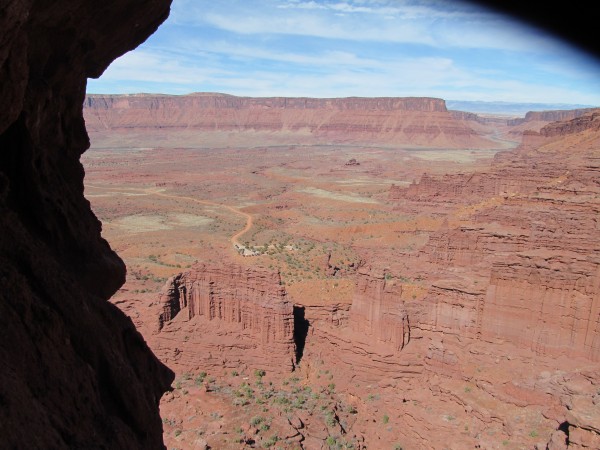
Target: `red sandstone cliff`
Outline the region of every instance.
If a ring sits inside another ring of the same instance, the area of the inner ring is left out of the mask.
[[[483,272],[488,279],[488,288],[471,288],[468,297],[474,295],[469,308],[460,307],[462,313],[475,328],[470,334],[510,340],[544,353],[565,353],[584,356],[595,361],[600,360],[600,329],[597,324],[600,290],[600,259],[595,219],[600,211],[600,205],[596,199],[599,192],[600,169],[597,146],[600,139],[600,114],[592,113],[569,121],[554,123],[543,128],[539,134],[544,143],[533,149],[528,146],[512,151],[498,154],[489,173],[449,175],[440,177],[426,176],[404,190],[394,186],[389,195],[395,201],[414,201],[432,205],[454,203],[471,216],[471,224],[434,233],[421,254],[427,261],[441,268],[461,269],[466,272]],[[436,304],[455,288],[444,289],[434,284],[433,299]],[[453,323],[442,321],[450,331]]]
[[[508,120],[507,123],[510,135],[522,135],[532,132],[539,133],[541,129],[552,122],[563,121],[568,121],[588,114],[595,109],[576,109],[574,110],[561,110],[539,111],[531,111],[526,114],[524,118],[512,119]]]
[[[374,344],[380,342],[388,344],[393,350],[400,351],[410,342],[410,324],[407,312],[399,300],[401,296],[402,287],[400,283],[395,283],[387,273],[380,278],[373,277],[367,270],[360,270],[350,312],[350,326],[352,330],[369,336]]]
[[[204,264],[169,279],[160,298],[162,309],[159,319],[160,334],[155,338],[159,340],[185,335],[190,339],[179,344],[180,351],[174,359],[173,363],[191,366],[200,366],[205,369],[212,366],[239,368],[239,364],[286,372],[293,370],[295,357],[293,306],[287,299],[278,273],[259,269],[248,269],[233,264],[213,265],[209,266]],[[163,360],[171,360],[171,355],[164,355]]]
[[[535,134],[535,142],[527,141],[518,149],[498,154],[488,172],[442,176],[426,176],[407,188],[393,187],[389,196],[402,208],[440,209],[438,205],[444,205],[443,214],[462,225],[445,227],[431,234],[427,245],[417,255],[408,255],[407,267],[419,267],[429,278],[428,294],[420,304],[405,305],[413,337],[427,337],[434,333],[455,337],[462,342],[485,342],[487,352],[498,352],[502,345],[515,345],[532,351],[541,356],[584,358],[588,361],[600,362],[600,251],[597,222],[600,212],[600,115],[593,111],[578,118],[549,124]],[[552,414],[544,413],[564,424],[553,438],[557,441],[548,448],[566,448],[566,431],[572,448],[581,448],[600,439],[594,424],[598,416],[589,412],[589,404],[576,412],[577,419],[570,416],[578,400],[566,400],[563,387],[557,385],[545,388],[550,395],[545,404],[555,404]],[[460,344],[451,357],[433,350],[426,368],[449,375],[461,369]],[[373,304],[380,295],[375,288],[370,294]]]
[[[131,128],[160,128],[162,133],[185,129],[200,132],[227,131],[298,132],[308,133],[319,142],[358,142],[419,145],[437,147],[495,147],[494,143],[485,139],[469,126],[468,122],[456,119],[447,109],[443,100],[432,98],[350,98],[328,99],[304,98],[252,98],[218,94],[192,94],[184,96],[150,95],[139,94],[114,96],[91,95],[87,97],[84,110],[87,128],[98,133],[108,130],[124,132]]]
[[[76,0],[48,2],[34,1],[1,1],[0,6],[0,225],[0,361],[0,430],[3,448],[163,448],[162,427],[157,404],[173,378],[173,374],[155,358],[130,320],[107,300],[125,280],[125,266],[100,236],[101,226],[83,195],[83,169],[78,159],[89,145],[82,114],[87,77],[98,77],[112,60],[143,42],[168,15],[170,0],[88,2]]]
[[[563,110],[537,111],[531,111],[527,112],[524,118],[514,119],[508,120],[508,125],[518,125],[529,122],[548,122],[565,121],[573,119],[589,113],[593,111],[593,108],[587,108],[585,109]]]

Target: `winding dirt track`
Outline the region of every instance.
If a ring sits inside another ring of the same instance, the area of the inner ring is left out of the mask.
[[[246,221],[245,227],[230,238],[230,242],[235,246],[245,247],[239,242],[239,238],[249,231],[253,225],[253,220],[252,216],[231,206],[210,201],[197,199],[192,197],[167,194],[152,188],[135,188],[131,187],[125,188],[112,188],[103,186],[89,185],[85,186],[90,188],[118,192],[136,191],[144,193],[147,195],[153,195],[165,198],[184,200],[193,202],[204,205],[218,207],[226,209],[233,213],[244,217]]]

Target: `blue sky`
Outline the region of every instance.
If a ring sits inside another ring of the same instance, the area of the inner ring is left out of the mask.
[[[492,12],[455,1],[430,0],[174,0],[170,18],[140,47],[115,61],[99,80],[89,80],[88,93],[151,93],[184,94],[194,92],[219,92],[247,96],[307,96],[311,97],[380,96],[427,96],[458,100],[557,103],[600,105],[600,66],[596,60],[543,32]]]

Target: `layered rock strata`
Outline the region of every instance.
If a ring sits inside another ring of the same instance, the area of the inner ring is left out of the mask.
[[[86,98],[85,109],[86,125],[97,134],[107,130],[114,132],[126,132],[131,129],[160,129],[162,133],[180,130],[200,132],[288,132],[299,133],[319,142],[359,142],[420,145],[439,147],[495,147],[494,143],[485,139],[469,126],[468,122],[458,119],[446,109],[444,100],[433,98],[350,98],[328,99],[302,98],[260,98],[238,97],[221,94],[194,94],[183,96],[149,95],[140,94],[115,96],[90,95]]]
[[[426,176],[403,191],[395,188],[391,194],[392,198],[422,202],[454,202],[470,215],[471,223],[458,228],[442,230],[432,235],[421,256],[436,267],[452,267],[452,279],[460,272],[478,273],[487,279],[487,288],[444,288],[445,294],[435,294],[442,288],[434,283],[431,300],[437,305],[444,296],[451,300],[458,291],[460,301],[447,300],[449,304],[458,305],[464,320],[449,319],[456,313],[453,308],[442,315],[443,328],[463,333],[464,324],[469,324],[470,334],[485,339],[505,339],[543,353],[583,356],[594,361],[599,361],[598,299],[600,290],[597,232],[594,218],[600,213],[600,205],[594,200],[599,190],[598,179],[600,168],[594,145],[586,148],[585,142],[596,138],[600,122],[598,114],[593,113],[576,119],[545,126],[540,133],[547,142],[533,151],[524,148],[498,155],[489,173],[437,177]],[[562,149],[576,135],[581,142],[577,148],[561,159]],[[437,314],[434,322],[440,324],[440,318]]]
[[[410,323],[408,315],[399,300],[401,296],[402,284],[395,284],[387,273],[381,278],[371,277],[368,270],[361,270],[357,278],[357,283],[350,312],[350,326],[353,331],[367,335],[374,342],[388,343],[395,351],[401,351],[410,341]]]
[[[510,119],[507,121],[508,125],[520,125],[529,122],[550,122],[567,121],[589,113],[593,111],[593,108],[583,108],[585,109],[563,110],[535,111],[528,111],[524,118]]]
[[[87,77],[98,77],[112,60],[141,43],[168,17],[169,0],[91,2],[75,0],[50,2],[32,1],[2,1],[0,7],[0,147],[0,327],[2,335],[0,342],[0,427],[3,448],[163,448],[162,427],[157,404],[174,375],[156,359],[129,319],[107,300],[125,281],[125,266],[100,236],[101,226],[83,195],[83,169],[78,159],[89,145],[82,114]]]
[[[168,280],[160,297],[162,312],[159,318],[159,334],[156,339],[168,339],[171,334],[186,333],[189,337],[188,345],[182,343],[176,361],[197,366],[208,367],[220,364],[224,366],[241,363],[256,367],[263,367],[285,372],[293,370],[295,357],[293,305],[288,301],[278,273],[259,269],[247,269],[234,264],[210,265],[201,264]]]
[[[537,134],[541,131],[541,129],[554,122],[565,122],[589,114],[594,111],[593,107],[588,109],[561,110],[539,111],[530,111],[522,118],[506,120],[508,130],[508,134],[513,136]]]
[[[402,302],[402,284],[391,278],[388,273],[368,267],[360,267],[356,275],[356,283],[351,302],[341,302],[322,304],[318,302],[308,302],[302,305],[302,299],[294,299],[304,307],[309,326],[302,368],[323,366],[340,375],[338,380],[355,380],[361,383],[346,387],[348,392],[357,395],[368,385],[379,384],[390,386],[397,380],[412,379],[422,373],[423,363],[418,356],[419,345],[408,345],[412,342],[413,334],[409,317],[413,311]],[[416,317],[420,314],[416,312],[411,317]]]
[[[533,134],[537,142],[527,141],[517,150],[498,154],[489,172],[438,177],[427,176],[405,189],[394,187],[389,194],[401,207],[415,209],[419,205],[454,204],[444,211],[449,220],[460,225],[446,226],[430,235],[428,244],[408,259],[428,275],[428,293],[419,307],[420,317],[408,312],[413,334],[433,339],[426,366],[429,371],[452,377],[464,377],[464,350],[483,342],[486,354],[501,354],[503,346],[516,346],[536,354],[540,363],[545,357],[563,358],[593,367],[600,359],[600,267],[597,218],[600,212],[600,160],[597,155],[600,144],[600,119],[596,111],[568,121],[549,124]],[[577,384],[571,381],[580,377],[576,373],[565,375],[572,365],[563,363],[556,365],[564,378],[532,386],[529,381],[513,381],[512,386],[502,394],[494,389],[489,391],[506,403],[524,395],[524,389],[530,393],[524,404],[532,405],[534,393],[545,392],[549,397],[539,403],[548,406],[543,415],[555,423],[558,429],[550,436],[546,436],[538,448],[568,448],[591,448],[600,437],[596,428],[598,413],[592,413],[597,380],[595,376],[588,376]],[[444,336],[444,346],[436,342],[435,335]]]

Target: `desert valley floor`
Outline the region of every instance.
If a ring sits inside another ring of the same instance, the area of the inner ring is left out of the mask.
[[[196,120],[197,105],[181,104],[169,97],[92,96],[84,109],[92,146],[81,158],[86,171],[85,194],[103,225],[103,236],[127,264],[127,282],[111,300],[131,318],[159,359],[176,372],[176,382],[160,403],[166,448],[399,449],[533,449],[600,448],[600,112],[592,111],[533,114],[526,119],[510,120],[449,111],[431,99],[399,106],[401,115],[384,103],[295,106],[263,103],[224,105],[229,96],[191,97],[212,100],[211,113]],[[153,101],[153,116],[135,115],[135,101]],[[361,123],[349,123],[347,110],[362,110]],[[382,123],[390,131],[382,138],[373,138]],[[329,114],[326,124],[316,118]],[[400,122],[411,125],[398,132]]]

